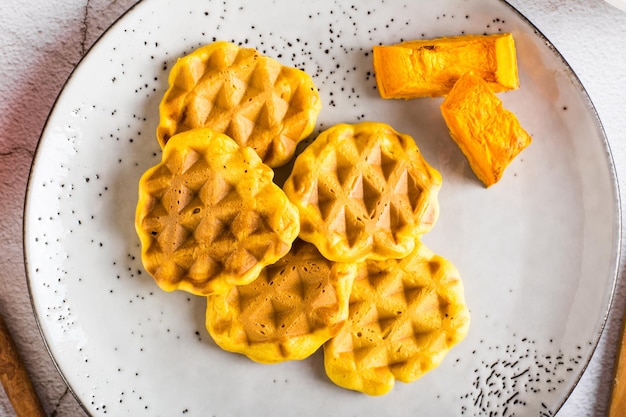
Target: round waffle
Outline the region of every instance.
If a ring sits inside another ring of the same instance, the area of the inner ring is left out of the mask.
[[[279,187],[272,182],[273,170],[263,163],[253,149],[241,147],[225,135],[209,129],[195,129],[172,136],[164,149],[161,162],[147,171],[141,178],[135,225],[142,244],[142,260],[145,267],[162,289],[169,291],[180,289],[200,295],[226,291],[232,285],[249,283],[257,277],[263,267],[276,261],[288,252],[299,231],[298,212]]]
[[[438,216],[439,208],[437,197],[442,182],[441,175],[426,162],[412,138],[408,135],[400,134],[384,123],[364,122],[356,125],[340,124],[323,131],[296,159],[292,172],[283,187],[288,197],[299,209],[301,226],[300,237],[316,245],[322,254],[330,260],[348,262],[370,259],[400,258],[410,253],[414,247],[416,238],[431,229]]]
[[[236,286],[226,293],[209,296],[206,319],[207,329],[217,344],[225,350],[244,354],[254,361],[268,363],[303,359],[311,355],[329,339],[337,333],[347,318],[349,293],[357,269],[356,264],[342,264],[329,261],[322,257],[313,244],[296,239],[290,252],[276,263],[265,268],[257,279],[248,285]]]
[[[275,167],[285,164],[294,154],[297,143],[307,137],[312,131],[321,108],[321,101],[317,89],[309,75],[298,69],[285,66],[251,48],[244,48],[228,42],[218,41],[200,48],[177,61],[169,74],[169,87],[160,103],[160,122],[157,128],[157,138],[162,146],[176,133],[199,127],[208,127],[228,135],[241,145],[253,148],[267,165]]]
[[[418,241],[416,248],[408,257],[400,260],[367,261],[360,267],[351,291],[348,321],[336,336],[324,345],[325,369],[329,378],[339,386],[372,395],[381,395],[391,391],[396,381],[412,382],[441,363],[448,351],[465,337],[469,326],[469,312],[464,300],[463,286],[456,268],[448,261],[433,253]]]

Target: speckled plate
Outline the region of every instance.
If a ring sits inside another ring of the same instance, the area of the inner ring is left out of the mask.
[[[556,413],[581,376],[600,337],[612,298],[619,250],[619,196],[610,152],[594,108],[574,73],[544,37],[514,9],[500,0],[358,1],[231,0],[227,1],[153,0],[140,2],[107,31],[74,71],[54,107],[42,135],[29,181],[24,234],[27,271],[34,310],[50,353],[71,390],[91,415],[172,416],[296,415],[301,416],[445,416],[547,416]],[[385,397],[369,397],[334,386],[324,375],[321,352],[304,361],[264,366],[218,349],[204,329],[205,300],[182,292],[164,293],[143,270],[133,222],[139,176],[161,158],[155,135],[159,101],[166,88],[168,72],[176,58],[218,38],[242,43],[311,73],[325,103],[318,122],[318,131],[339,122],[383,121],[414,137],[428,161],[443,173],[440,220],[424,240],[433,250],[453,261],[462,273],[473,322],[467,339],[450,352],[441,366],[412,384],[399,384]],[[371,62],[371,46],[417,38],[512,31],[518,46],[521,89],[499,95],[532,135],[535,141],[511,164],[501,182],[487,190],[481,185],[447,132],[438,108],[441,99],[386,101],[378,98]]]

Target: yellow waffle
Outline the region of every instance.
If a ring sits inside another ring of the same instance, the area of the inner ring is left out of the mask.
[[[172,136],[164,149],[161,163],[149,169],[140,180],[138,205],[136,215],[136,229],[142,244],[142,260],[145,267],[162,289],[169,291],[180,289],[200,295],[226,291],[232,285],[249,283],[257,277],[263,267],[276,261],[287,253],[298,234],[299,224],[297,208],[290,203],[281,189],[272,182],[273,170],[261,162],[257,154],[251,148],[242,148],[227,136],[209,129],[195,129]]]
[[[372,395],[383,395],[393,388],[395,381],[412,382],[440,364],[449,350],[464,338],[468,330],[470,318],[464,299],[463,287],[457,270],[450,262],[433,253],[418,241],[416,248],[408,257],[400,260],[366,261],[360,268],[351,290],[348,321],[336,336],[324,345],[325,369],[329,378],[339,386]]]
[[[300,237],[316,245],[322,254],[330,260],[348,262],[370,259],[400,258],[410,253],[414,247],[416,238],[431,229],[438,216],[439,208],[437,197],[441,184],[441,175],[425,161],[414,141],[410,136],[397,132],[385,123],[364,122],[356,125],[341,124],[324,131],[297,157],[291,174],[283,188],[290,199],[299,208],[301,226]]]
[[[337,333],[347,318],[349,293],[357,269],[356,264],[342,264],[329,261],[322,257],[315,246],[301,240],[296,240],[288,254],[276,263],[265,268],[257,279],[250,284],[233,287],[228,293],[209,296],[206,319],[207,329],[217,344],[225,350],[244,354],[254,361],[265,363],[274,363],[289,360],[299,360],[310,356],[328,340]]]
[[[321,101],[317,89],[309,75],[298,69],[285,66],[251,48],[244,48],[228,42],[219,41],[202,47],[177,61],[169,74],[169,87],[160,103],[160,123],[157,129],[157,138],[162,146],[176,133],[199,127],[208,127],[228,135],[242,146],[251,146],[268,166],[276,167],[285,164],[294,154],[297,143],[307,137],[312,131],[321,108]]]

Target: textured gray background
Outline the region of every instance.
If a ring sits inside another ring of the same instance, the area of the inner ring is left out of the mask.
[[[23,264],[22,241],[22,212],[28,174],[40,132],[57,95],[74,67],[97,39],[118,17],[134,4],[137,0],[69,0],[45,2],[38,0],[2,0],[0,13],[0,197],[0,311],[14,337],[46,410],[50,416],[77,417],[85,415],[60,378],[46,350],[35,321],[29,298]],[[610,141],[622,191],[626,189],[626,14],[599,0],[510,0],[512,4],[530,19],[557,47],[579,76],[595,104]],[[606,328],[594,357],[573,394],[557,416],[600,416],[606,414],[617,346],[626,297],[626,283],[622,267],[616,295]],[[13,416],[13,411],[4,394],[0,392],[0,416]]]

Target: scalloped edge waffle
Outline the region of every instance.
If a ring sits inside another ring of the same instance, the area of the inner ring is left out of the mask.
[[[210,127],[231,137],[240,145],[252,147],[266,164],[274,168],[283,165],[294,155],[298,143],[310,135],[313,130],[322,105],[318,91],[311,77],[302,70],[286,66],[254,49],[241,47],[229,42],[218,41],[199,48],[177,61],[170,72],[168,80],[169,86],[160,104],[160,122],[157,128],[157,139],[162,147],[176,133],[198,127]]]
[[[301,360],[311,355],[340,330],[348,316],[348,303],[351,286],[357,271],[357,265],[331,262],[323,257],[313,244],[297,239],[289,253],[274,264],[265,267],[258,278],[250,284],[232,287],[227,293],[208,296],[206,327],[215,342],[224,350],[243,354],[260,363],[275,363],[290,360]]]
[[[278,186],[273,183],[273,170],[265,165],[251,148],[241,147],[227,136],[209,129],[195,129],[173,136],[164,148],[161,162],[146,171],[140,180],[135,226],[142,245],[142,261],[145,268],[163,290],[170,291],[181,289],[201,296],[225,291],[233,285],[249,283],[254,280],[265,266],[276,261],[288,252],[298,233],[299,221],[297,209]]]
[[[289,198],[299,209],[301,226],[300,237],[315,244],[325,257],[333,261],[352,262],[366,259],[379,259],[398,258],[405,256],[413,250],[416,238],[432,228],[439,214],[438,194],[442,181],[441,174],[425,161],[414,140],[408,135],[399,133],[385,123],[364,122],[356,124],[338,124],[324,131],[296,158],[292,172],[282,187]]]
[[[348,320],[338,335],[324,345],[324,362],[327,375],[338,386],[372,395],[384,395],[392,389],[396,381],[412,382],[439,365],[452,347],[464,339],[468,331],[470,319],[469,311],[465,303],[463,286],[457,270],[452,263],[434,253],[419,241],[415,250],[407,257],[401,260],[367,261],[361,266],[352,287]]]

